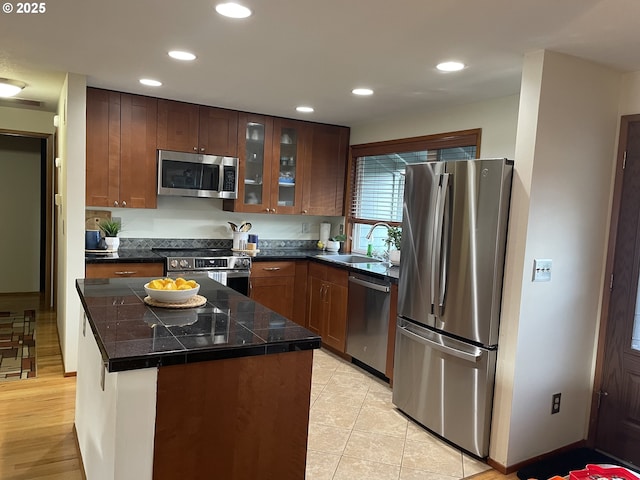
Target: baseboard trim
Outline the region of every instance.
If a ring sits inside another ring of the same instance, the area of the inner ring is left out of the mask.
[[[73,437],[74,435],[75,444],[77,452],[77,456],[79,460],[81,474],[82,476],[82,480],[87,480],[81,452],[76,428],[75,424],[74,422],[73,429]]]
[[[490,458],[487,459],[487,462],[491,467],[504,475],[508,475],[536,462],[573,449],[585,447],[586,445],[586,440],[582,440],[577,442],[576,442],[546,453],[541,455],[536,456],[521,462],[508,466],[506,466]]]

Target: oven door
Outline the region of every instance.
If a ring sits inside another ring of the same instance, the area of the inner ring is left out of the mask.
[[[248,297],[250,293],[250,270],[244,269],[246,270],[203,270],[181,271],[172,271],[167,273],[167,276],[172,277],[194,278],[196,281],[198,276],[205,275],[214,280]]]
[[[209,277],[221,283],[246,296],[250,296],[250,271],[245,269],[246,270],[220,270],[207,272]]]

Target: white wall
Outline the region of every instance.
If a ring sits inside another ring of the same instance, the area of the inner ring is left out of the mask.
[[[0,293],[33,292],[40,292],[40,262],[41,190],[40,186],[41,176],[41,139],[34,138],[0,135],[0,176],[3,180],[0,190],[0,207],[4,234],[0,238],[0,263],[2,267],[2,275],[0,275]]]
[[[53,121],[54,113],[28,109],[5,107],[0,106],[0,129],[17,131],[21,132],[44,133],[53,133],[55,129],[53,125]]]
[[[514,158],[518,107],[518,95],[513,95],[476,103],[457,106],[451,108],[419,113],[404,114],[396,117],[380,119],[360,124],[354,125],[351,130],[350,143],[354,145],[387,140],[427,135],[460,130],[482,128],[481,151],[480,156],[484,158]]]
[[[227,222],[232,222],[238,225],[244,221],[252,222],[252,233],[258,234],[260,239],[318,240],[319,236],[319,223],[326,221],[333,223],[336,235],[344,217],[327,217],[292,215],[248,214],[222,211],[222,200],[196,198],[158,196],[158,209],[133,209],[129,208],[109,209],[114,217],[121,217],[123,229],[119,236],[123,238],[142,238],[231,239],[231,231]],[[302,233],[302,223],[309,224],[309,233]],[[101,209],[86,207],[95,210]]]
[[[58,131],[58,156],[63,160],[59,173],[59,180],[54,192],[61,194],[62,202],[57,208],[59,221],[57,226],[56,237],[58,242],[57,301],[57,324],[65,372],[75,372],[77,368],[77,349],[79,324],[82,317],[81,305],[75,287],[75,279],[84,277],[85,183],[86,91],[86,80],[84,76],[69,73],[66,77],[59,100],[58,109],[60,124]]]
[[[603,281],[613,168],[621,74],[596,64],[552,52],[539,51],[525,56],[515,157],[515,167],[507,257],[491,448],[490,457],[501,464],[509,466],[586,438],[591,398],[594,350]],[[548,283],[532,283],[531,278],[534,258],[553,258],[552,280]],[[551,395],[562,392],[561,412],[551,416]]]

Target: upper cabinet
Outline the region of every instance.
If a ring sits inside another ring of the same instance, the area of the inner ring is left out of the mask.
[[[230,110],[160,99],[158,103],[157,134],[157,149],[236,157],[238,153],[237,145],[238,117],[238,112]]]
[[[350,128],[328,125],[314,124],[312,132],[311,149],[304,166],[303,201],[303,211],[310,215],[339,216],[344,215],[344,198]]]
[[[224,210],[245,212],[283,214],[342,215],[349,129],[300,121],[245,114],[240,114],[239,121],[238,151],[240,160],[238,200],[224,200]]]
[[[156,208],[157,203],[156,190],[156,141],[157,99],[153,98],[89,88],[87,94],[86,177],[86,205],[91,206],[145,208]]]

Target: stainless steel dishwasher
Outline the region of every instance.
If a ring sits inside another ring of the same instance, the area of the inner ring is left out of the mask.
[[[384,375],[386,368],[386,360],[390,306],[390,281],[373,276],[351,273],[349,277],[348,300],[348,312],[346,353],[355,359],[379,372]]]

